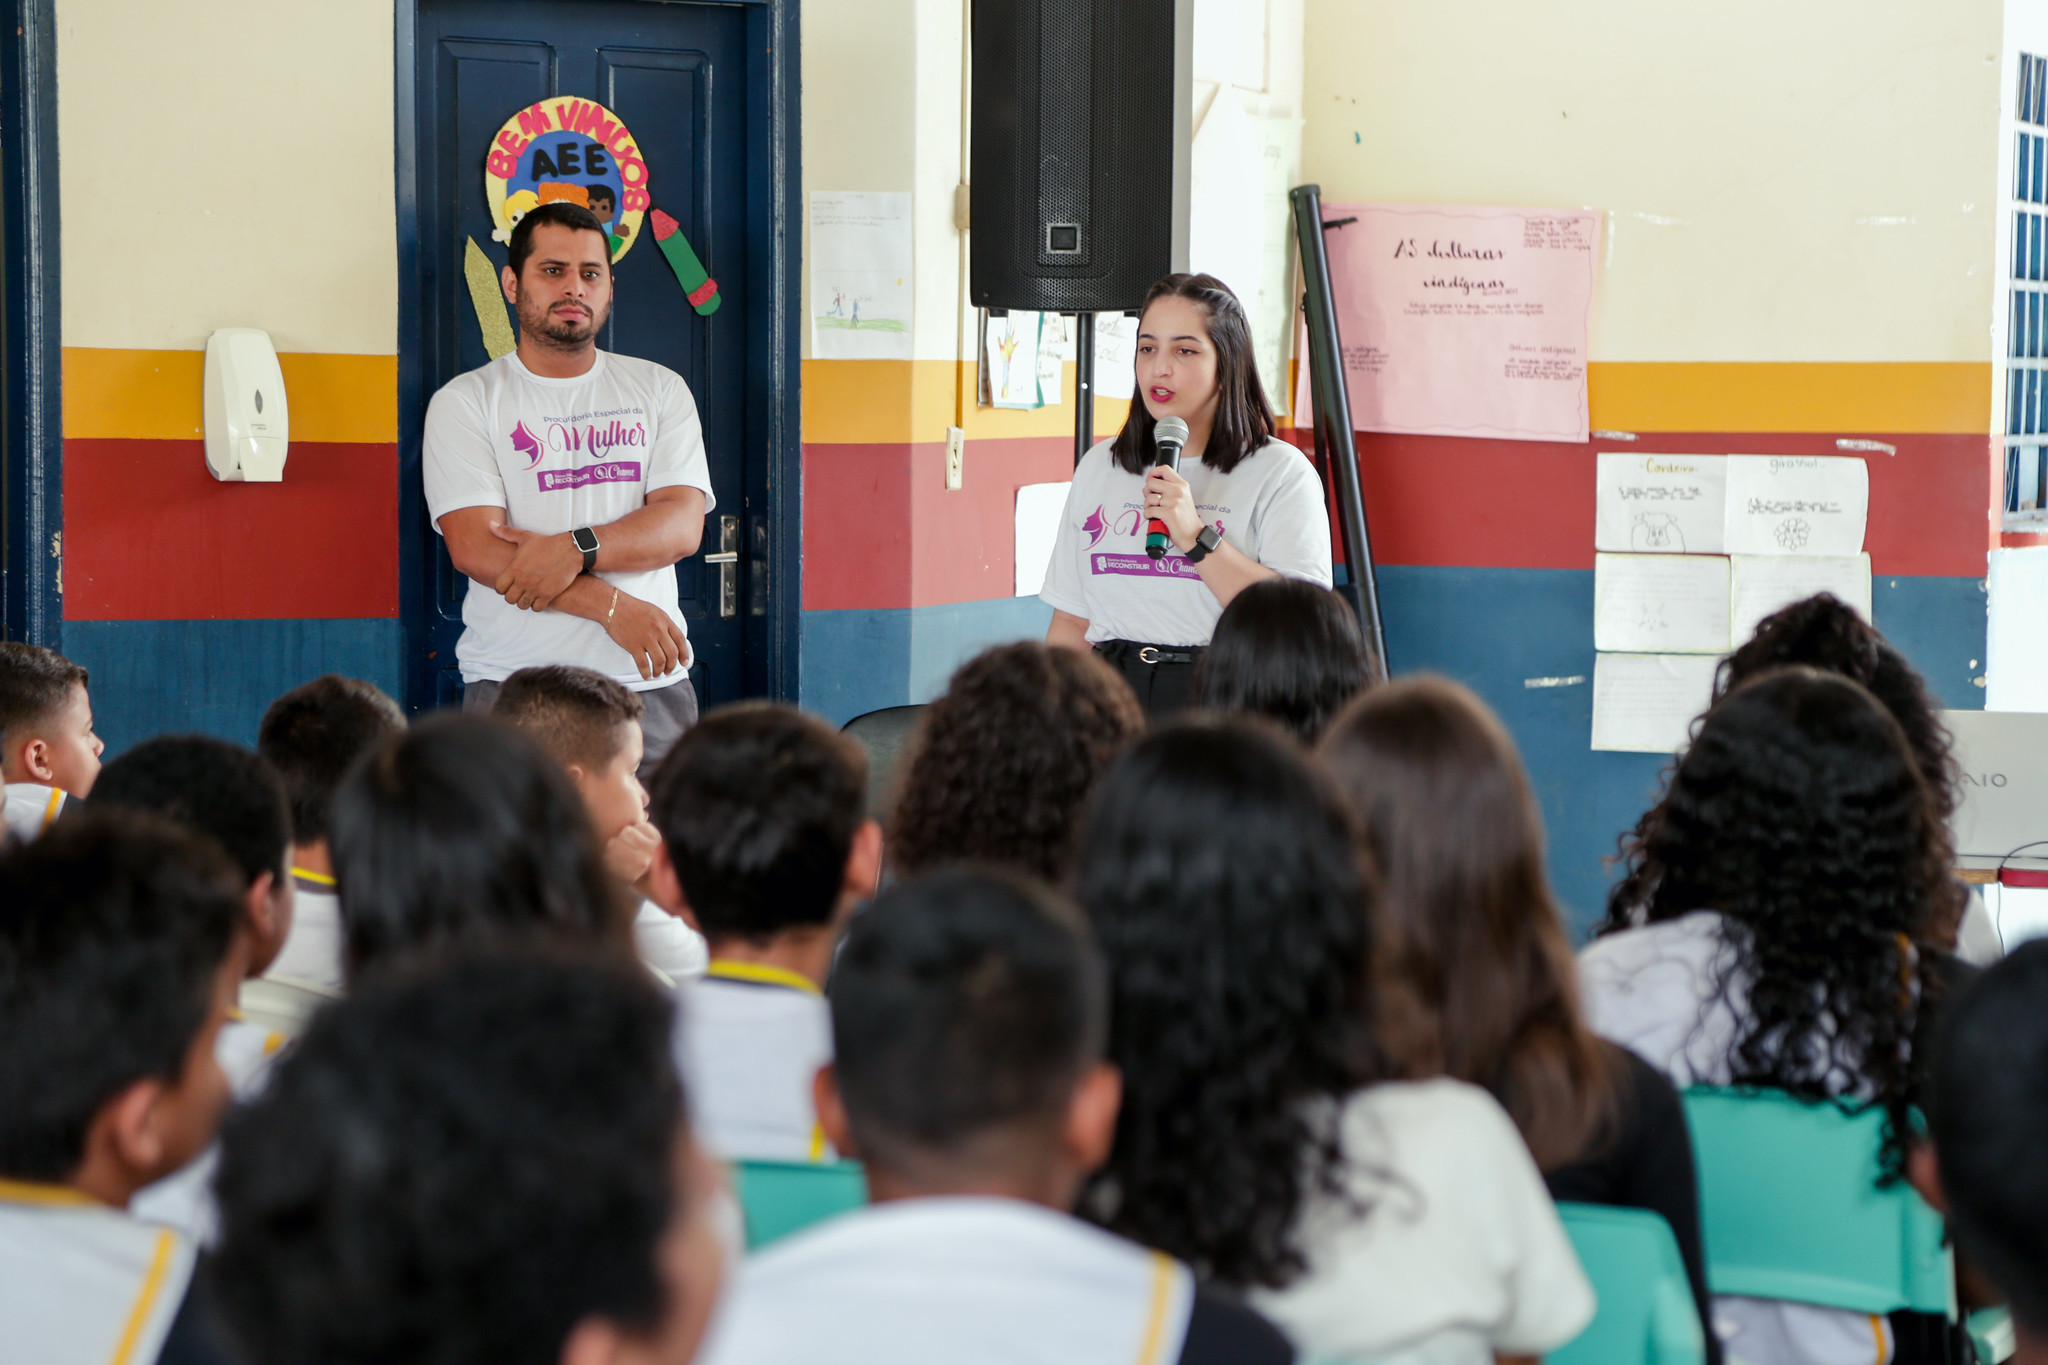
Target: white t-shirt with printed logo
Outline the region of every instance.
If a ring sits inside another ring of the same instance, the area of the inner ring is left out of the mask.
[[[1045,604],[1087,620],[1089,642],[1118,639],[1177,646],[1208,645],[1223,607],[1182,552],[1172,546],[1155,562],[1145,552],[1144,475],[1130,473],[1114,463],[1108,440],[1093,447],[1077,467],[1040,595]],[[1284,576],[1332,585],[1331,538],[1324,491],[1309,459],[1294,447],[1274,439],[1224,475],[1195,459],[1180,466],[1204,522],[1217,526],[1228,542],[1256,562]]]
[[[513,527],[550,534],[606,525],[644,506],[650,491],[680,485],[704,491],[707,513],[715,506],[699,417],[693,397],[680,375],[649,361],[598,351],[590,371],[568,380],[535,376],[511,353],[449,381],[431,400],[424,427],[423,470],[426,501],[435,525],[448,512],[474,506],[504,507]],[[628,652],[611,641],[601,624],[557,611],[527,612],[512,606],[486,585],[469,582],[457,655],[465,683],[502,680],[522,667],[564,663],[593,669],[638,692],[675,684],[682,671],[644,681]],[[600,572],[602,580],[665,611],[687,638],[672,567],[638,572]]]

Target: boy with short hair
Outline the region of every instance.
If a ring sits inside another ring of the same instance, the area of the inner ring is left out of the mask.
[[[127,808],[168,818],[214,840],[240,873],[242,916],[233,950],[244,978],[257,978],[274,960],[290,932],[294,894],[286,872],[291,838],[284,789],[274,770],[257,754],[208,735],[165,735],[143,742],[106,765],[87,804],[90,809]],[[238,1000],[217,1037],[217,1058],[236,1098],[245,1098],[261,1088],[276,1053],[303,1024],[312,1009],[255,1017],[239,999]],[[214,1154],[209,1152],[189,1166],[138,1194],[136,1206],[141,1215],[171,1224],[203,1240],[210,1236],[213,1220],[210,1184]]]
[[[86,810],[0,861],[0,1325],[0,1357],[49,1365],[86,1365],[121,1359],[137,1365],[179,1358],[198,1330],[184,1310],[195,1246],[180,1233],[126,1213],[135,1192],[190,1161],[210,1141],[229,1092],[214,1051],[239,969],[231,951],[242,912],[235,871],[211,842],[145,812]]]
[[[2041,1365],[2048,1360],[2048,942],[2036,939],[1987,969],[1946,1006],[1938,1037],[1927,1107],[1932,1142],[1912,1151],[1908,1169],[1914,1185],[1945,1214],[1960,1253],[1985,1274],[2008,1301],[2017,1340],[2012,1365]]]
[[[528,948],[431,957],[381,975],[315,1021],[262,1098],[227,1122],[219,1183],[224,1232],[207,1274],[227,1334],[251,1362],[322,1362],[331,1365],[433,1360],[443,1365],[559,1365],[601,1361],[680,1365],[691,1358],[720,1286],[721,1256],[709,1218],[719,1178],[692,1142],[668,1046],[672,1007],[666,992],[609,954]]]
[[[5,783],[4,826],[19,842],[34,839],[49,828],[69,797],[87,797],[97,776],[104,745],[94,733],[87,670],[51,650],[17,641],[0,642],[0,783]]]
[[[644,961],[668,983],[703,973],[708,957],[704,939],[695,929],[648,898],[648,875],[661,837],[647,818],[648,796],[636,773],[642,761],[641,698],[612,679],[587,668],[559,665],[516,670],[501,684],[489,714],[528,733],[566,769],[587,808],[612,876],[641,895],[633,927],[636,944]]]
[[[244,985],[244,1001],[252,1010],[302,1016],[321,999],[337,997],[343,988],[340,911],[329,845],[330,815],[334,794],[355,762],[385,739],[406,729],[406,718],[395,701],[372,683],[329,673],[289,691],[272,702],[259,726],[257,753],[274,767],[285,787],[291,817],[293,914],[290,933],[268,971]]]
[[[704,977],[684,985],[678,1059],[696,1102],[700,1136],[717,1156],[818,1160],[828,1153],[812,1097],[813,1076],[832,1054],[830,1021],[823,990],[835,947],[856,904],[873,893],[881,862],[881,828],[864,817],[866,759],[856,743],[794,707],[748,702],[720,709],[684,734],[656,774],[651,813],[663,839],[651,872],[656,897],[671,913],[689,916],[708,940],[710,962]]]
[[[854,923],[834,972],[831,1010],[838,1056],[817,1079],[820,1112],[839,1149],[864,1161],[873,1206],[834,1218],[763,1251],[744,1267],[705,1354],[709,1365],[771,1365],[829,1359],[844,1365],[939,1365],[989,1359],[1050,1365],[1282,1365],[1294,1355],[1277,1330],[1246,1308],[1203,1292],[1183,1264],[1077,1220],[1069,1213],[1087,1177],[1106,1157],[1114,1140],[1121,1082],[1104,1055],[1109,1013],[1106,976],[1081,913],[1047,888],[1005,872],[960,870],[895,887]]]

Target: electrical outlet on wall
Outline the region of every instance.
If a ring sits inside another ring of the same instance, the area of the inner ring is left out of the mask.
[[[946,455],[945,488],[951,492],[962,489],[965,435],[963,427],[949,426],[946,430]]]

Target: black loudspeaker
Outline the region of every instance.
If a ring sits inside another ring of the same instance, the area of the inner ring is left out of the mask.
[[[1156,278],[1186,266],[1192,51],[1192,0],[975,0],[971,19],[970,296],[976,306],[1072,313],[1135,310]]]

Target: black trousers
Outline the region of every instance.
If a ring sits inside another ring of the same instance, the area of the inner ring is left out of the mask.
[[[1150,719],[1154,722],[1195,706],[1195,672],[1204,647],[1160,646],[1125,640],[1109,640],[1095,645],[1097,652],[1124,675]]]

